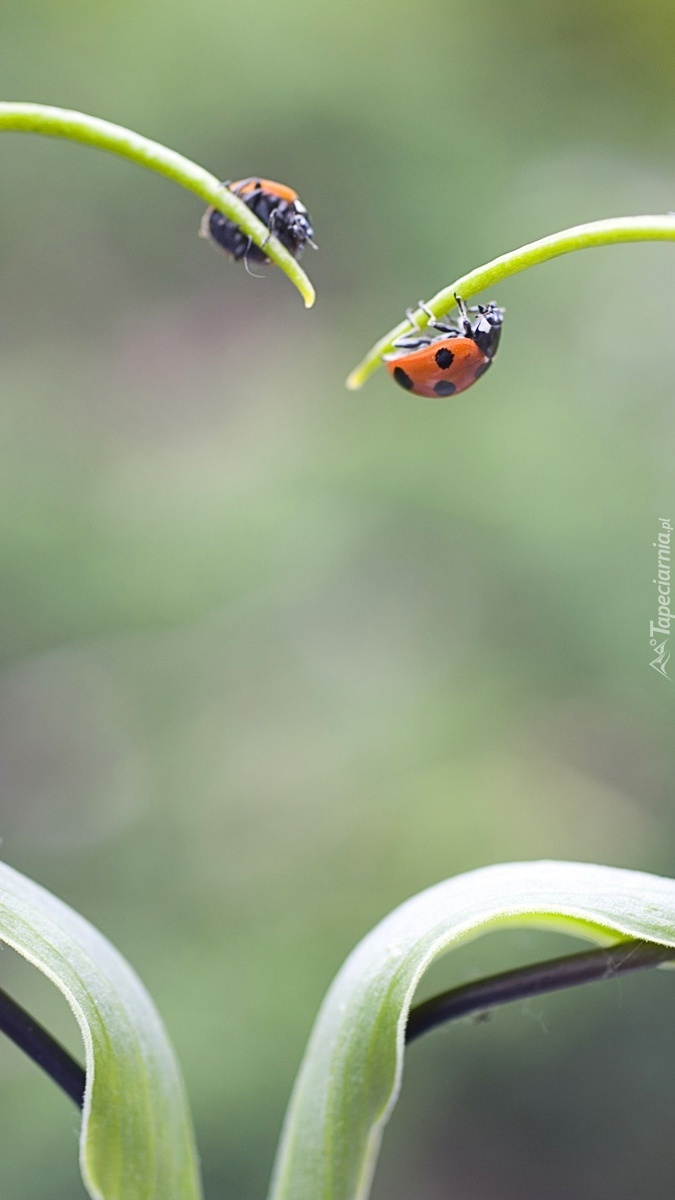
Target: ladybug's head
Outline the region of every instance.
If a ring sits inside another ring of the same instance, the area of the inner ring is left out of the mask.
[[[478,315],[471,324],[471,336],[481,351],[485,354],[487,358],[492,359],[496,353],[499,343],[505,310],[497,306],[493,301],[485,305],[478,305],[474,310]]]
[[[271,230],[293,255],[297,257],[308,243],[316,248],[313,239],[313,230],[307,210],[300,200],[296,199],[291,203],[279,205],[274,214],[273,220],[270,225]]]

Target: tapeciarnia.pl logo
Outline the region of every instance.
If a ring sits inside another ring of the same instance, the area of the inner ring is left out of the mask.
[[[657,551],[657,577],[652,582],[657,585],[658,601],[658,617],[656,621],[650,621],[650,645],[657,655],[649,665],[665,677],[670,678],[666,669],[670,656],[667,646],[670,635],[670,623],[675,617],[670,608],[671,598],[671,546],[672,524],[669,518],[659,518],[660,529],[657,542],[652,544]]]

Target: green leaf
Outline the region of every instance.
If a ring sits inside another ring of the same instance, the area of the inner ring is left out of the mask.
[[[165,1030],[152,1001],[131,968],[108,941],[82,917],[44,889],[6,865],[0,863],[0,938],[49,977],[65,996],[79,1024],[84,1042],[87,1078],[80,1144],[80,1165],[85,1186],[93,1200],[199,1200],[201,1191],[191,1122],[179,1069]]]
[[[646,874],[590,864],[540,862],[493,866],[450,879],[415,896],[390,914],[356,947],[333,982],[317,1018],[290,1102],[269,1200],[364,1200],[368,1195],[383,1130],[395,1104],[401,1085],[405,1026],[413,995],[426,968],[450,947],[505,926],[530,926],[561,930],[603,944],[634,937],[675,947],[675,881]]]

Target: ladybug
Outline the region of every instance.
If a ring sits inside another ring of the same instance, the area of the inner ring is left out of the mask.
[[[275,235],[294,257],[298,258],[306,243],[314,246],[312,228],[308,212],[295,191],[285,185],[257,177],[252,177],[240,181],[223,183],[223,186],[242,199],[256,216],[269,228],[269,235]],[[203,217],[199,235],[213,240],[234,259],[266,263],[270,261],[263,248],[256,245],[249,236],[231,219],[214,207],[209,207]]]
[[[466,390],[489,369],[498,348],[505,311],[492,302],[467,309],[461,298],[454,295],[460,315],[456,322],[450,324],[437,320],[422,301],[419,307],[430,317],[426,330],[419,329],[411,310],[406,314],[417,331],[403,336],[394,343],[400,352],[386,355],[384,359],[388,371],[400,386],[416,395],[429,398],[446,397]],[[472,321],[470,313],[478,314]]]

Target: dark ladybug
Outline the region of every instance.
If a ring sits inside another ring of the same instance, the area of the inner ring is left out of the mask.
[[[307,210],[294,190],[282,184],[256,177],[224,184],[231,192],[241,198],[258,218],[295,258],[299,257],[307,242],[314,247],[313,231]],[[263,247],[257,246],[248,235],[233,221],[214,207],[209,207],[204,215],[200,230],[201,236],[210,238],[234,259],[265,263],[270,261]]]

